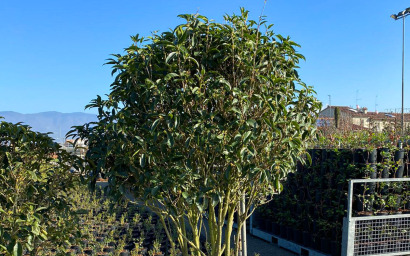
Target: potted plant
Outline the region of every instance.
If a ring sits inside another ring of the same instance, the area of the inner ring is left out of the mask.
[[[142,255],[146,253],[147,249],[143,247],[143,239],[144,241],[143,237],[141,237],[134,242],[134,248],[131,252],[131,255],[134,256],[138,256]]]
[[[153,241],[153,246],[151,250],[149,251],[149,255],[152,256],[162,256],[164,255],[161,251],[160,249],[161,245],[160,241],[157,239],[155,239],[154,243]]]
[[[388,215],[388,212],[386,210],[386,200],[387,196],[379,194],[378,194],[375,201],[377,210],[376,211],[376,215]]]
[[[387,207],[390,209],[391,213],[397,214],[401,214],[402,212],[402,210],[400,208],[401,198],[399,195],[395,194],[391,194],[387,196]]]

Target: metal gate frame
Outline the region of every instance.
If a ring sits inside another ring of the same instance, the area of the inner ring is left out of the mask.
[[[399,255],[410,254],[410,228],[406,238],[401,240],[397,239],[396,243],[389,241],[390,250],[387,253],[382,250],[373,251],[369,250],[368,253],[355,253],[355,247],[356,235],[358,230],[357,225],[360,228],[361,223],[370,223],[369,225],[373,225],[372,223],[377,223],[376,227],[384,227],[384,224],[391,222],[396,224],[399,223],[405,223],[407,227],[410,227],[410,214],[403,214],[379,216],[352,217],[353,191],[353,185],[357,183],[368,183],[372,182],[376,183],[385,182],[403,182],[410,181],[410,178],[388,178],[384,179],[353,179],[349,181],[347,215],[343,220],[342,247],[342,256],[354,256],[358,255],[373,256],[382,256]],[[407,245],[403,247],[399,246],[402,241],[407,241]],[[376,245],[380,245],[379,240],[376,240]],[[391,248],[398,249],[395,251],[391,251]],[[405,250],[399,250],[401,249],[407,249]]]

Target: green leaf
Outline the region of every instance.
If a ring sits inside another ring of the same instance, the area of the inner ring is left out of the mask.
[[[167,81],[175,77],[178,77],[179,75],[175,73],[168,73],[165,77],[164,79]]]
[[[247,124],[252,127],[256,128],[258,124],[257,123],[254,119],[250,119],[246,121]]]
[[[307,151],[306,156],[308,161],[311,166],[312,163],[312,157],[311,156]]]
[[[191,138],[192,137],[188,137],[185,142],[185,147],[188,148],[190,144]]]
[[[49,208],[47,207],[40,207],[36,209],[35,212],[38,212]]]
[[[247,131],[243,136],[243,142],[246,143],[247,143],[247,141],[252,132],[251,131]]]
[[[212,207],[214,207],[223,201],[222,199],[222,195],[221,197],[220,193],[212,193],[211,199],[211,203]]]
[[[230,164],[225,171],[224,176],[224,177],[226,181],[229,181],[229,179],[232,167],[231,166]]]
[[[155,130],[160,121],[160,119],[156,119],[152,124],[150,129],[151,131],[151,132]]]
[[[146,158],[145,154],[141,154],[140,159],[140,165],[143,169],[145,166],[146,162]]]
[[[166,131],[167,135],[167,144],[169,147],[173,147],[174,145],[174,139],[172,135],[169,131]]]
[[[242,114],[236,107],[232,107],[231,110],[232,111],[238,114]]]
[[[166,62],[168,65],[170,61],[175,57],[177,53],[175,52],[171,52],[167,57],[165,62]]]
[[[17,242],[13,248],[13,256],[21,256],[22,254],[22,247],[20,243],[21,242]]]
[[[244,160],[247,149],[247,147],[243,147],[240,152],[240,156],[242,161]]]

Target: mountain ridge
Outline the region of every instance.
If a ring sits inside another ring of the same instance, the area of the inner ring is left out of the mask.
[[[72,126],[77,126],[82,125],[85,123],[96,121],[98,120],[96,114],[90,114],[81,112],[65,113],[60,112],[56,111],[49,111],[34,113],[25,114],[13,111],[0,111],[0,117],[4,117],[0,121],[4,121],[14,123],[20,122],[31,127],[33,131],[44,133],[51,132],[50,136],[58,142],[63,142],[65,136]]]

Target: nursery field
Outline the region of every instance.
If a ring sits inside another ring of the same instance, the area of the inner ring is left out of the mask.
[[[121,256],[134,255],[181,255],[178,250],[172,251],[162,225],[169,225],[166,220],[162,220],[156,215],[143,206],[138,205],[125,200],[118,202],[113,202],[109,198],[105,197],[103,192],[100,188],[94,193],[89,192],[86,188],[80,189],[72,196],[72,204],[73,210],[78,214],[78,230],[70,235],[69,242],[56,247],[48,247],[40,248],[35,255],[117,255]]]
[[[312,159],[304,164],[299,163],[296,172],[289,174],[285,183],[282,193],[273,196],[268,204],[260,207],[254,215],[254,226],[258,229],[317,251],[334,256],[341,255],[343,228],[343,220],[347,217],[349,180],[356,179],[373,179],[375,182],[359,183],[352,186],[352,217],[377,218],[390,215],[401,216],[410,214],[410,185],[409,181],[397,182],[389,182],[391,179],[409,177],[409,145],[397,145],[392,144],[388,147],[381,147],[377,148],[371,145],[367,148],[337,149],[309,149],[309,155]],[[372,244],[371,250],[376,253],[389,252],[400,249],[399,245],[410,241],[408,227],[394,224],[391,229],[398,230],[393,232],[380,230],[380,235],[377,227],[367,230],[356,230],[356,232],[364,232],[368,240],[377,235],[382,236],[376,244]],[[369,244],[356,242],[355,246],[362,249]],[[393,243],[397,246],[390,246],[387,252],[383,243]]]

